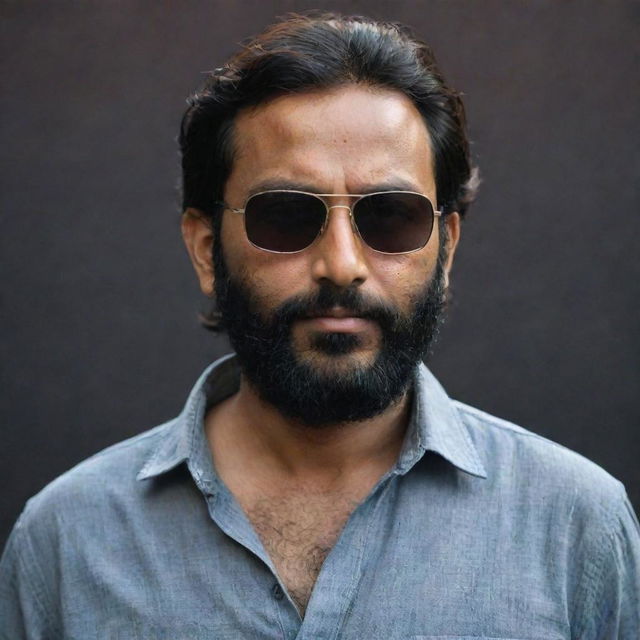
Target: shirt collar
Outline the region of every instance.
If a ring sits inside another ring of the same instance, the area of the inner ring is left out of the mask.
[[[137,475],[137,480],[144,480],[164,474],[185,461],[194,480],[204,494],[214,494],[220,482],[214,471],[211,457],[204,431],[204,419],[208,408],[237,392],[241,375],[234,355],[227,355],[207,367],[194,386],[180,415],[173,421],[162,427],[163,431],[158,443]],[[404,474],[420,460],[427,450],[437,453],[459,469],[472,475],[485,478],[486,473],[474,444],[454,405],[442,387],[426,367],[422,364],[417,368],[412,413],[409,426],[396,468],[397,473]]]
[[[426,451],[435,452],[461,470],[477,477],[487,478],[486,472],[474,443],[454,404],[432,373],[421,363],[417,369],[412,412],[409,427],[396,469],[398,473],[404,474],[421,459]]]
[[[240,372],[233,354],[223,357],[208,366],[200,376],[189,395],[182,412],[176,419],[166,425],[158,443],[137,476],[138,481],[164,474],[185,461],[196,483],[204,494],[214,494],[219,482],[214,470],[210,452],[204,429],[204,421],[207,409],[236,392],[239,386]]]

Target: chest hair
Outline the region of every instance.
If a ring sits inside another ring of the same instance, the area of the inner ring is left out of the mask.
[[[260,497],[243,506],[252,524],[274,564],[280,578],[303,616],[318,575],[325,559],[335,544],[346,522],[358,503],[355,496],[339,492],[326,493],[309,491],[301,491],[275,497]]]

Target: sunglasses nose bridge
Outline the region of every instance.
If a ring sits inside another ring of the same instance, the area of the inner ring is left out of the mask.
[[[357,232],[353,215],[353,205],[338,204],[334,205],[325,204],[327,211],[327,215],[323,227],[322,231],[324,231],[329,223],[329,215],[332,209],[347,209],[349,213],[349,217],[352,229],[354,233],[358,233]]]

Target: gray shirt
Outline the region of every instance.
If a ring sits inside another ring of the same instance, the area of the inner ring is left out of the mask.
[[[239,373],[234,358],[224,358],[205,370],[178,418],[97,454],[60,477],[29,501],[10,537],[0,565],[0,635],[4,640],[43,639],[197,640],[206,639],[352,640],[422,638],[581,639],[640,639],[640,540],[638,523],[621,484],[585,458],[521,428],[451,400],[425,366],[417,368],[411,420],[398,461],[354,511],[322,567],[302,621],[247,517],[215,472],[202,426],[207,408],[238,389]]]

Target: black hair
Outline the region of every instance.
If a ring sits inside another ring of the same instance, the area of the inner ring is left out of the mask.
[[[474,198],[478,183],[477,170],[471,165],[463,104],[459,93],[447,85],[437,66],[431,49],[403,26],[359,17],[346,17],[327,13],[315,15],[291,15],[270,27],[248,43],[222,67],[210,73],[202,89],[188,99],[188,108],[183,116],[179,138],[182,161],[182,211],[190,207],[196,208],[214,221],[233,162],[233,122],[240,109],[262,104],[279,95],[331,88],[347,84],[358,83],[400,91],[412,100],[424,119],[430,136],[434,160],[438,205],[445,213],[457,211],[462,217]]]

